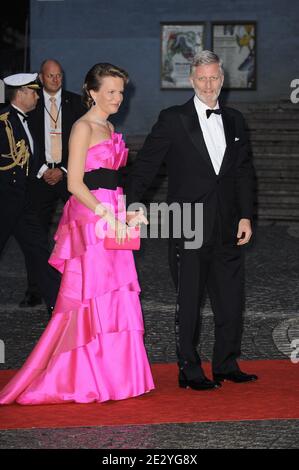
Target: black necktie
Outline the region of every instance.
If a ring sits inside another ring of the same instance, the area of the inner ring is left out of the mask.
[[[214,113],[218,115],[220,115],[222,113],[221,109],[208,109],[207,108],[206,113],[208,119],[212,113]]]
[[[22,111],[16,110],[19,115],[23,118],[23,122],[26,122],[28,120],[28,116],[21,112]]]

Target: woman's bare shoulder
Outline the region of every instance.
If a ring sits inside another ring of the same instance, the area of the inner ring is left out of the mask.
[[[72,134],[77,134],[81,135],[90,136],[92,132],[92,127],[89,121],[86,119],[83,116],[74,123],[72,127]]]
[[[83,116],[82,117],[78,119],[78,120],[74,122],[73,127],[78,128],[84,130],[92,129],[92,126],[89,120]]]

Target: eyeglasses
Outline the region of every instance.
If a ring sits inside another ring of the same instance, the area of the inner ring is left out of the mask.
[[[51,74],[52,73],[48,74],[45,76],[49,79],[57,78],[60,79],[63,77],[63,73]]]

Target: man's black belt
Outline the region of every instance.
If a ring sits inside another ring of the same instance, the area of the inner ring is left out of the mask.
[[[60,168],[61,164],[62,163],[47,162],[46,165],[51,169],[56,168]]]
[[[98,169],[90,171],[85,173],[84,176],[83,181],[90,190],[95,190],[99,188],[102,188],[114,190],[118,187],[123,187],[123,175],[121,170],[115,170],[103,168]]]

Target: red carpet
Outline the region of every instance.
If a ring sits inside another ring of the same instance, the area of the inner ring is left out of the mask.
[[[219,390],[198,392],[188,389],[179,389],[177,385],[177,368],[175,364],[156,364],[152,366],[156,389],[148,394],[136,398],[115,402],[106,402],[102,404],[69,404],[34,406],[8,405],[0,407],[0,429],[35,428],[48,428],[112,425],[206,422],[211,421],[229,421],[279,419],[299,419],[299,402],[298,398],[299,380],[299,364],[294,364],[287,360],[261,360],[259,361],[241,361],[240,365],[243,370],[250,373],[256,373],[260,376],[257,382],[246,384],[234,384],[227,381]],[[13,376],[14,371],[1,371],[0,376],[0,389]],[[205,363],[204,368],[210,377],[210,365]]]

